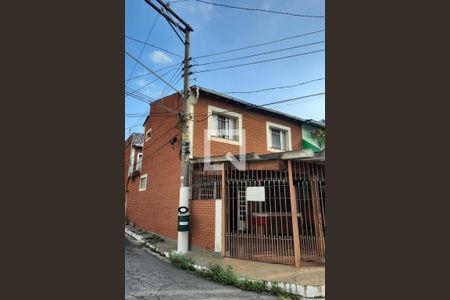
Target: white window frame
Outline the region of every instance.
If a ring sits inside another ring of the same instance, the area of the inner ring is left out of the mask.
[[[142,152],[137,154],[136,166],[136,170],[137,170],[141,171],[142,169],[142,164],[143,154]],[[139,158],[141,158],[140,162],[141,160],[140,166],[139,163]]]
[[[207,139],[211,141],[215,141],[225,143],[242,146],[243,137],[242,136],[242,114],[237,113],[228,111],[228,110],[217,107],[208,104],[208,134]],[[213,128],[213,119],[211,116],[214,114],[218,114],[236,119],[237,123],[236,130],[238,130],[238,139],[234,140],[223,138],[212,136],[213,130],[216,128]]]
[[[133,173],[134,169],[134,161],[135,153],[135,149],[131,144],[129,163],[128,174],[129,176]]]
[[[279,152],[292,151],[292,142],[291,127],[286,126],[279,124],[267,121],[266,122],[266,128],[267,146],[267,150],[271,152]],[[277,129],[285,132],[285,148],[287,149],[278,149],[272,148],[272,139],[271,128]]]
[[[145,137],[145,142],[146,142],[151,139],[152,135],[152,128],[150,128],[150,129],[146,131],[145,135],[144,139]],[[150,137],[147,137],[148,133],[150,133]]]
[[[143,174],[145,175],[141,175],[139,181],[139,191],[145,191],[147,187],[147,174]],[[145,187],[142,188],[141,185],[142,179],[145,178]]]

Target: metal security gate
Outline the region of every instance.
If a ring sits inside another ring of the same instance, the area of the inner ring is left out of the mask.
[[[226,196],[225,207],[225,256],[246,259],[290,264],[294,264],[294,251],[289,190],[289,184],[286,170],[275,171],[271,170],[251,170],[241,171],[230,168],[225,171],[225,192]],[[246,201],[245,195],[247,187],[259,187],[265,187],[265,201]]]
[[[301,216],[299,219],[299,234],[301,258],[304,260],[325,260],[325,170],[324,165],[313,163],[297,161],[292,163],[293,180],[295,191],[298,212]]]
[[[296,259],[309,260],[321,261],[325,256],[325,189],[324,167],[316,163],[306,162],[288,162],[292,165],[289,169],[275,170],[251,170],[239,171],[228,164],[224,167],[223,176],[225,202],[224,211],[224,255],[229,257],[286,264],[297,264]],[[246,196],[247,187],[264,187],[264,201],[249,201]],[[295,199],[291,199],[291,195],[295,196]],[[298,240],[295,244],[295,236]]]

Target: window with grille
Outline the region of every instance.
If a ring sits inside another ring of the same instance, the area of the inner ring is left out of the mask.
[[[213,136],[221,138],[226,139],[237,141],[239,140],[239,136],[235,133],[238,128],[237,123],[238,122],[237,118],[232,117],[219,114],[214,114],[212,115],[213,121],[213,128],[215,132]]]
[[[284,125],[266,121],[266,128],[267,146],[267,150],[271,152],[277,152],[292,151],[292,140],[291,127]]]
[[[286,150],[286,133],[285,131],[273,128],[271,128],[271,139],[272,143],[271,144],[271,148],[281,150]]]

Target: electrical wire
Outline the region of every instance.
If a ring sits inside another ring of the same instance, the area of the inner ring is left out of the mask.
[[[151,84],[157,81],[159,79],[157,78],[152,81],[148,82],[148,83],[141,87],[136,90],[138,92],[142,90]],[[172,68],[165,73],[160,76],[164,77],[165,76],[174,70],[176,69],[174,68]],[[181,67],[181,62],[178,66],[178,69],[182,68]]]
[[[145,68],[152,73],[162,81],[169,86],[174,90],[177,92],[179,91],[175,88],[163,78],[157,74],[152,70],[149,68],[139,60],[127,51],[124,52],[128,55]]]
[[[320,42],[316,42],[299,45],[271,51],[254,54],[240,57],[222,60],[215,61],[203,63],[195,64],[191,66],[200,66],[213,64],[226,62],[244,59],[246,58],[250,58],[258,56],[270,54],[285,51],[303,47],[315,45],[320,44],[326,42],[324,41],[318,41]]]
[[[325,51],[325,49],[320,49],[322,50],[317,50],[308,52],[300,53],[292,55],[286,56],[270,59],[259,61],[242,64],[234,65],[223,67],[211,69],[196,71],[196,73],[201,73],[214,71],[227,69],[240,67],[257,64],[274,61],[290,58],[295,57],[311,54],[317,53]]]
[[[172,52],[168,50],[162,48],[158,46],[152,44],[146,43],[145,42],[135,38],[128,35],[125,36],[125,37],[136,42],[142,43],[148,46],[154,47],[155,48],[168,53],[175,56],[182,58],[183,56],[180,55]]]
[[[220,93],[227,94],[244,94],[257,93],[271,90],[282,89],[290,88],[299,86],[315,82],[320,81],[326,79],[324,78],[319,78],[315,79],[299,83],[293,85],[281,86],[274,87],[257,90],[247,91],[228,91],[222,92]]]
[[[168,107],[167,107],[155,100],[148,100],[147,97],[149,97],[128,87],[126,87],[125,93],[127,96],[131,96],[134,98],[141,100],[141,101],[151,105],[158,105],[163,108],[169,111],[174,114],[178,114],[180,112]],[[126,90],[128,89],[129,91]]]
[[[241,7],[228,5],[227,4],[208,2],[210,1],[198,0],[194,0],[194,1],[206,4],[212,5],[229,8],[243,10],[251,11],[255,11],[269,13],[286,15],[298,17],[309,18],[324,18],[324,16],[320,15],[299,14],[298,14],[287,12],[270,10],[258,8]]]
[[[164,67],[153,72],[157,73],[163,70],[165,70],[169,68],[176,68],[178,65],[183,63],[184,62],[180,62],[178,63]],[[132,80],[143,77],[148,75],[152,75],[152,73],[151,72],[147,72],[147,73],[130,78],[130,80]],[[165,74],[161,75],[164,76],[164,75]]]
[[[321,29],[321,30],[314,31],[296,35],[287,37],[285,38],[274,40],[267,42],[252,45],[233,49],[224,51],[206,54],[194,57],[192,58],[195,59],[209,57],[224,54],[252,48],[257,47],[263,46],[275,43],[284,41],[301,37],[323,32],[325,31],[325,29]]]
[[[145,42],[142,47],[138,57],[138,59],[140,59],[145,49],[147,43],[152,33],[158,19],[160,15],[158,14],[157,14],[154,21],[152,26],[148,34],[147,35]],[[129,83],[131,77],[132,77],[137,66],[137,62],[135,62],[135,63],[132,70],[128,80],[126,81],[126,85],[128,85],[128,81]]]

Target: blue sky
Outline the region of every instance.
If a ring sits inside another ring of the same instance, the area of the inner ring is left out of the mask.
[[[171,8],[195,29],[191,34],[191,57],[253,45],[313,31],[325,29],[325,18],[303,18],[259,12],[244,11],[209,5],[190,0],[171,4]],[[191,75],[191,85],[196,84],[219,92],[256,90],[279,86],[291,85],[319,78],[325,77],[325,51],[312,54],[248,66]],[[325,15],[325,0],[207,0],[213,2],[245,7],[251,7],[290,12],[300,14]],[[125,0],[125,34],[140,40],[145,40],[158,14],[143,0]],[[261,104],[325,91],[325,79],[297,87],[249,94],[230,94],[231,96],[257,104]],[[315,34],[268,45],[211,57],[200,58],[193,63],[204,63],[256,54],[325,40],[325,32]],[[325,95],[271,106],[271,108],[303,118],[320,120],[325,117]],[[184,47],[165,19],[159,16],[148,42],[176,54],[183,55]],[[145,116],[129,117],[129,114],[140,114],[148,112],[149,105],[127,96],[125,100],[125,138],[132,132],[143,132],[142,124]],[[192,71],[197,71],[274,58],[324,49],[325,43],[234,61],[195,67]],[[181,62],[181,58],[146,45],[140,60],[151,69],[155,70]],[[161,95],[166,85],[160,81],[155,81],[140,92],[154,99]],[[125,37],[125,50],[138,58],[143,45]],[[128,81],[128,86],[133,89],[138,89],[156,79],[151,75]],[[125,80],[129,78],[136,62],[126,54],[125,59]],[[133,73],[133,77],[149,73],[142,66],[137,65]],[[179,81],[175,86],[178,90],[182,89],[183,80],[178,77],[171,82]],[[163,78],[169,81],[176,73],[175,68]],[[171,90],[164,94],[172,94]]]

